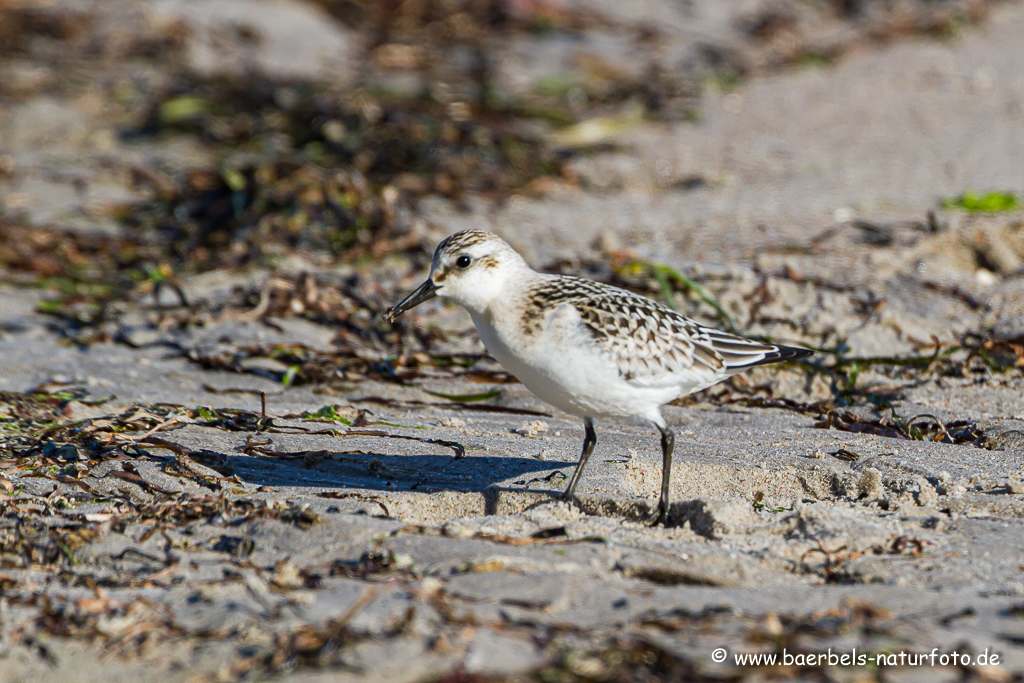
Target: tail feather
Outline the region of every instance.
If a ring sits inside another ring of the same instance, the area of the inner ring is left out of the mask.
[[[815,353],[807,349],[779,345],[775,345],[772,351],[767,352],[762,358],[746,364],[740,367],[751,367],[771,363],[793,360],[810,356]]]
[[[695,341],[698,347],[705,347],[724,362],[726,372],[733,374],[754,366],[797,359],[813,355],[813,351],[796,347],[766,343],[742,337],[722,331],[701,327],[701,338]]]

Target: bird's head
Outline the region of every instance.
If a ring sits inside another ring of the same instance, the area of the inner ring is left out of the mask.
[[[447,298],[473,312],[487,311],[492,301],[506,293],[510,278],[524,275],[529,269],[522,257],[499,236],[480,230],[467,230],[453,234],[440,243],[434,253],[429,276],[424,283],[404,299],[385,313],[385,320],[392,321],[401,314],[436,296]]]

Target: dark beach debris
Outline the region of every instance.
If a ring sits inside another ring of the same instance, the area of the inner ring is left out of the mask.
[[[753,407],[782,409],[818,418],[814,425],[819,428],[869,434],[896,439],[929,441],[939,443],[968,444],[983,448],[992,449],[994,445],[980,427],[972,421],[963,419],[942,421],[930,414],[918,414],[908,418],[897,414],[894,408],[889,407],[889,415],[874,417],[864,414],[864,412],[841,408],[832,400],[828,400],[806,403],[783,398],[764,398],[745,396],[725,396],[713,399],[719,405],[737,404]],[[857,459],[857,454],[845,449],[841,449],[832,455],[839,458],[852,461]]]
[[[450,449],[454,455],[446,467],[466,456],[466,449],[456,441],[345,426],[332,420],[332,428],[313,428],[301,423],[324,421],[319,417],[308,420],[298,415],[283,417],[269,416],[263,411],[156,404],[135,406],[118,414],[73,421],[61,418],[28,424],[36,430],[6,443],[8,459],[0,461],[6,474],[0,481],[7,498],[16,493],[11,475],[47,479],[76,486],[83,498],[95,497],[120,500],[122,495],[100,494],[88,480],[111,478],[126,482],[154,497],[176,498],[186,494],[170,490],[146,479],[136,466],[136,462],[158,462],[166,474],[191,481],[203,488],[217,492],[234,491],[244,493],[245,484],[233,471],[225,456],[206,450],[189,448],[164,435],[190,424],[220,430],[250,432],[249,438],[242,450],[243,454],[299,461],[311,466],[323,459],[350,459],[354,451],[280,451],[263,435],[278,433],[349,437],[362,436],[413,441]],[[91,472],[92,465],[109,461],[121,462],[100,478]],[[158,455],[154,450],[170,451],[171,456]],[[13,395],[16,403],[26,400],[22,395]],[[298,425],[287,420],[299,420]]]
[[[322,625],[302,624],[291,633],[276,635],[270,648],[255,655],[240,659],[227,668],[227,673],[235,679],[261,673],[273,673],[303,668],[321,668],[337,665],[347,647],[366,639],[366,635],[350,628],[348,623],[377,597],[378,591],[373,585],[367,587],[358,599],[340,616]],[[405,629],[403,625],[395,627],[395,631],[385,635],[393,637],[398,635]]]
[[[457,411],[502,413],[546,417],[553,417],[550,413],[508,406],[485,404],[476,402],[468,403],[457,402],[447,403],[439,403],[410,400],[400,400],[378,396],[367,396],[352,400],[355,403],[374,403],[398,408],[407,407],[413,408],[427,406],[447,411],[453,410]]]
[[[866,555],[904,555],[916,557],[926,552],[928,546],[934,545],[929,541],[904,535],[893,534],[885,544],[876,544],[864,550],[851,550],[845,545],[829,550],[819,541],[817,546],[806,551],[799,560],[800,571],[809,571],[820,574],[827,583],[854,583],[859,582],[855,574],[848,573],[846,564]],[[812,565],[808,559],[821,555],[824,559],[820,566]]]
[[[313,384],[319,386],[346,385],[354,381],[372,379],[406,384],[415,379],[440,378],[461,378],[500,384],[513,380],[504,371],[452,363],[450,359],[421,352],[388,357],[381,351],[376,352],[360,339],[360,349],[344,348],[343,341],[331,351],[320,351],[301,344],[254,345],[208,352],[195,349],[187,351],[187,357],[203,368],[263,376],[287,387]],[[269,359],[281,363],[281,368],[277,370],[246,363],[253,359]],[[339,338],[343,338],[345,333],[340,331]]]

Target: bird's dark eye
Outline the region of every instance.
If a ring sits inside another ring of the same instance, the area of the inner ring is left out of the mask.
[[[462,255],[457,258],[456,262],[456,266],[460,268],[465,268],[469,266],[471,262],[470,256],[466,255]]]

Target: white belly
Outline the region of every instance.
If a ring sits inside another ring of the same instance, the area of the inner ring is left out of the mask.
[[[660,406],[686,393],[679,386],[639,387],[627,382],[614,364],[602,356],[599,349],[575,326],[547,325],[535,334],[523,337],[517,325],[495,325],[483,315],[472,314],[479,335],[490,354],[506,369],[542,400],[565,412],[584,417],[623,416],[638,416],[661,424]]]

